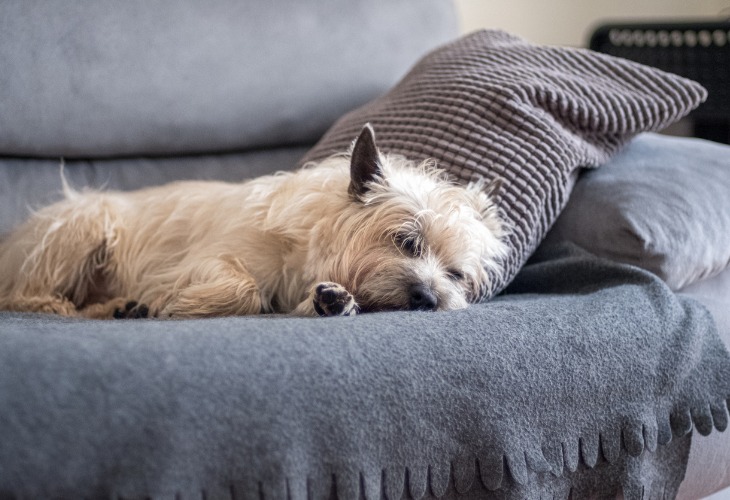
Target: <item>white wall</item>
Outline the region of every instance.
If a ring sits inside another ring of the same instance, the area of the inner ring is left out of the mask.
[[[670,19],[694,19],[721,14],[730,18],[730,0],[455,0],[460,16],[462,31],[467,32],[482,28],[500,28],[518,35],[536,43],[578,46],[586,46],[592,29],[603,20]]]

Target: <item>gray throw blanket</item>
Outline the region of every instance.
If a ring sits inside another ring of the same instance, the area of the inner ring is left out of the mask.
[[[503,295],[490,302],[451,313],[396,312],[345,318],[228,318],[176,322],[154,320],[99,322],[0,313],[0,497],[61,498],[310,499],[401,498],[522,498],[613,497],[622,487],[626,498],[674,497],[686,466],[691,428],[704,434],[727,426],[726,400],[730,395],[730,357],[719,340],[708,312],[691,300],[673,295],[665,285],[647,272],[564,249],[533,260]]]

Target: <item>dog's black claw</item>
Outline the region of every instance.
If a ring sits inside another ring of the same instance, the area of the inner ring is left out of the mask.
[[[123,311],[117,308],[118,309],[115,309],[113,314],[113,318],[118,319],[124,319],[126,316],[125,311]]]
[[[128,313],[130,311],[137,306],[138,302],[136,301],[130,301],[125,304],[125,309]]]
[[[146,305],[142,304],[137,308],[137,312],[136,313],[135,318],[146,318],[148,317],[149,309]]]

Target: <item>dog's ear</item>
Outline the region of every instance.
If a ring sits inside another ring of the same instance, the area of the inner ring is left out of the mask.
[[[351,179],[348,191],[350,195],[357,199],[361,198],[368,190],[367,183],[373,181],[377,177],[382,176],[379,153],[375,143],[375,138],[373,129],[368,122],[363,128],[352,148],[350,168]]]

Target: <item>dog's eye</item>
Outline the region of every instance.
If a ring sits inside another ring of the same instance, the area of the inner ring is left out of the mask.
[[[409,235],[403,235],[399,234],[394,237],[395,244],[405,253],[412,256],[417,257],[421,256],[421,248],[419,242],[417,238]]]
[[[457,270],[451,269],[446,273],[449,278],[454,281],[460,281],[464,279],[464,277],[463,273]]]

